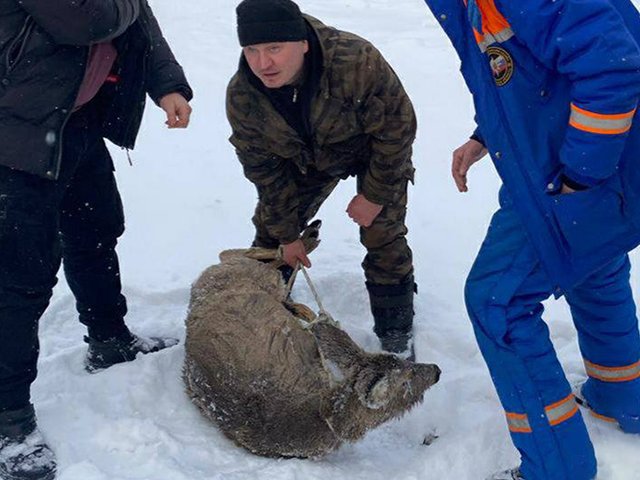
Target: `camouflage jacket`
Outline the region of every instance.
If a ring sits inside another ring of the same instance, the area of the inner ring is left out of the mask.
[[[268,97],[253,86],[249,80],[251,73],[244,62],[230,82],[227,92],[227,115],[233,131],[230,141],[235,147],[246,177],[256,185],[261,201],[272,210],[267,228],[270,235],[282,243],[289,243],[299,236],[296,175],[306,174],[310,168],[328,176],[344,178],[357,174],[362,175],[361,192],[371,202],[391,206],[403,196],[407,179],[414,179],[411,161],[412,146],[416,130],[416,120],[412,105],[396,74],[374,46],[358,36],[329,27],[309,16],[305,16],[318,38],[322,51],[322,73],[318,90],[312,100],[310,112],[313,140],[306,143],[275,109]]]

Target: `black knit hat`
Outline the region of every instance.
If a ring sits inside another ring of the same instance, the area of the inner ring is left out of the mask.
[[[297,4],[290,0],[244,0],[236,7],[237,19],[237,27],[240,45],[243,46],[275,42],[284,42],[305,40],[307,36],[306,26],[300,10]]]

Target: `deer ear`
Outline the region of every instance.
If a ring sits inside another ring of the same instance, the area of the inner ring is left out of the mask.
[[[348,370],[359,364],[359,361],[365,354],[351,339],[348,334],[336,326],[326,321],[317,321],[311,325],[311,330],[315,338],[320,353],[325,363],[328,362],[342,371]]]

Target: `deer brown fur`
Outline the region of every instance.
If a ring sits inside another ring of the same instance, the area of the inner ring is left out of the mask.
[[[309,324],[296,316],[286,298],[285,287],[280,274],[273,266],[244,256],[241,250],[221,253],[222,262],[205,270],[193,286],[187,320],[186,355],[184,379],[190,397],[206,416],[215,422],[228,437],[253,453],[271,457],[317,457],[336,449],[342,442],[358,440],[369,430],[388,420],[401,415],[421,400],[426,389],[438,381],[440,370],[436,365],[414,364],[388,354],[369,354],[359,348],[346,333],[330,321],[320,320]]]

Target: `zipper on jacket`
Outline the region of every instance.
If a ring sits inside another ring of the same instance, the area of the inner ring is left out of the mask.
[[[144,16],[146,14],[143,4],[142,9],[137,21],[141,30],[142,34],[147,40],[143,54],[143,59],[140,72],[140,75],[143,80],[143,98],[146,98],[147,92],[145,87],[147,83],[146,78],[148,67],[147,62],[153,48],[153,44],[151,36],[151,31]],[[129,116],[129,119],[122,132],[123,142],[128,145],[132,145],[134,142],[129,140],[130,131],[135,120],[134,116]],[[127,157],[130,165],[133,166],[133,163],[129,153],[129,146],[123,147],[127,152]],[[123,51],[129,49],[131,40],[127,37],[127,43],[123,49]],[[128,28],[128,34],[131,35],[135,24]],[[140,121],[144,115],[144,109],[143,109],[137,121]]]
[[[65,117],[57,133],[58,149],[57,154],[54,159],[51,166],[47,170],[45,173],[46,177],[53,180],[57,180],[60,171],[63,151],[63,136],[64,130],[73,112],[74,105],[84,78],[84,73],[89,62],[90,51],[90,47],[87,47],[87,51],[85,57],[84,68],[83,72],[79,77],[80,79],[74,90],[75,94],[73,104],[69,106]]]
[[[26,44],[35,25],[35,23],[31,16],[27,16],[19,33],[11,42],[8,47],[5,56],[5,74],[10,73],[23,55]]]
[[[501,118],[508,118],[505,111],[504,106],[495,86],[493,85],[489,90],[492,97],[499,112]],[[558,229],[558,228],[553,222],[546,219],[544,223],[551,223],[551,228],[553,232],[552,236],[556,247],[558,251],[562,251],[566,253],[566,248],[562,243],[558,241],[558,237],[562,237],[562,233]],[[507,138],[507,142],[512,152],[517,150],[513,148],[517,143],[511,129],[505,123],[504,131]],[[537,192],[538,186],[534,185],[533,181],[526,171],[522,171],[521,175],[530,192]],[[558,298],[564,294],[564,290],[558,285],[554,285],[553,295]],[[537,194],[532,194],[533,199],[535,199],[537,206],[539,210],[545,211],[544,205],[541,205]],[[492,73],[489,69],[489,62],[481,62],[486,73],[492,78]]]
[[[123,139],[128,145],[132,145],[134,143],[129,138],[132,125],[134,124],[134,121],[140,121],[144,115],[144,107],[139,117],[135,117],[131,115],[128,122],[123,131]],[[143,79],[146,78],[147,70],[147,57],[150,52],[146,49],[144,55],[144,61],[142,62],[141,71],[140,73]],[[147,93],[145,88],[143,86],[143,94],[146,98]],[[131,158],[129,156],[129,162],[132,166]],[[126,146],[127,151],[130,149]],[[146,84],[146,80],[144,83]]]
[[[129,148],[124,148],[125,151],[127,156],[128,162],[130,166],[133,166],[132,157],[131,159],[130,150]]]

